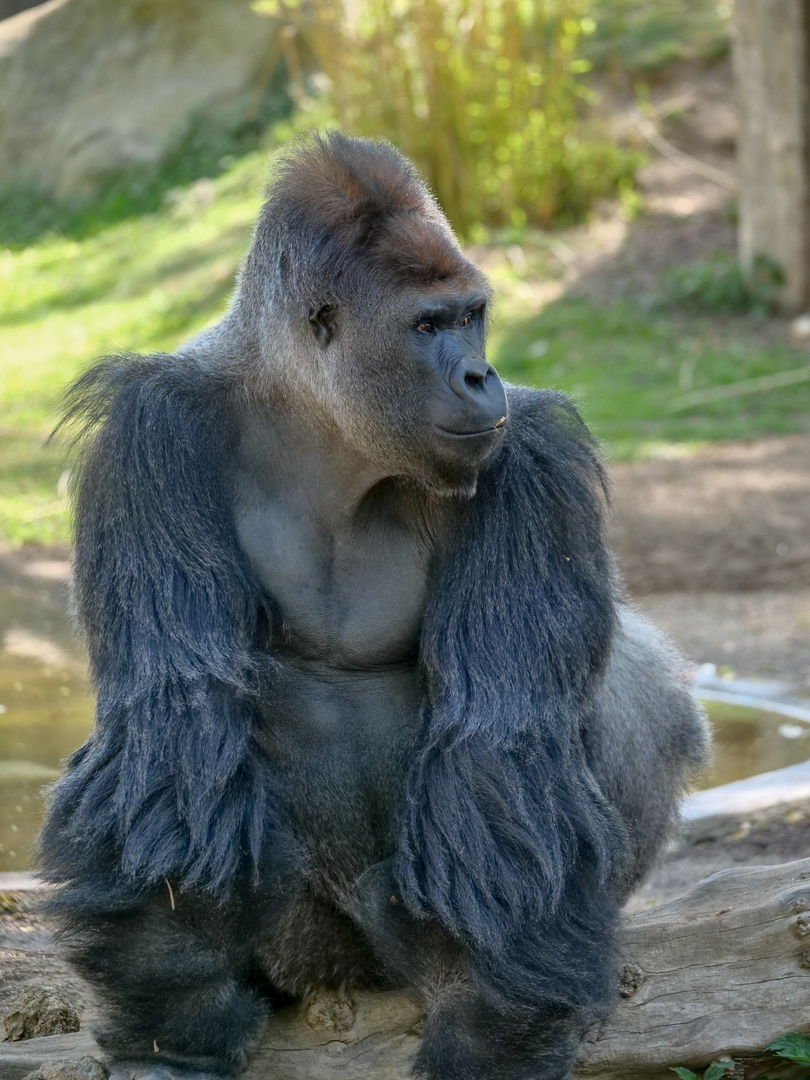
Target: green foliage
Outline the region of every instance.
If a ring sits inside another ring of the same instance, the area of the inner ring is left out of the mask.
[[[757,257],[751,274],[746,275],[735,258],[724,252],[719,252],[710,259],[674,268],[666,274],[657,302],[663,306],[675,306],[694,311],[701,310],[719,312],[751,312],[765,315],[774,308],[778,289],[784,282],[784,276],[778,264],[764,256]]]
[[[619,70],[626,75],[648,75],[669,63],[680,60],[711,60],[725,54],[730,44],[731,0],[657,0],[653,3],[642,3],[637,0],[592,0],[589,13],[596,23],[596,31],[586,44],[584,53],[597,69]]]
[[[614,194],[620,184],[629,185],[639,158],[621,149],[585,116],[594,96],[584,80],[591,64],[581,56],[580,43],[596,29],[586,0],[357,0],[352,5],[339,0],[258,0],[253,8],[277,15],[295,25],[328,81],[328,95],[340,124],[355,133],[389,138],[420,166],[460,236],[470,237],[481,226],[562,225],[580,219],[597,198]]]
[[[725,1061],[712,1064],[703,1074],[702,1080],[720,1080],[729,1071],[734,1068],[735,1063],[732,1061]],[[673,1072],[682,1080],[699,1080],[697,1074],[687,1068],[681,1067],[674,1067],[669,1070]]]
[[[805,1034],[798,1032],[791,1032],[780,1037],[765,1048],[765,1052],[770,1052],[800,1065],[810,1065],[810,1038]],[[702,1080],[721,1080],[736,1064],[732,1061],[725,1061],[712,1064],[703,1074]],[[682,1080],[699,1080],[697,1074],[688,1068],[680,1067],[674,1067],[669,1070],[674,1073]]]
[[[810,1065],[810,1038],[805,1034],[798,1032],[792,1032],[782,1036],[770,1044],[766,1049],[781,1057],[802,1065]]]

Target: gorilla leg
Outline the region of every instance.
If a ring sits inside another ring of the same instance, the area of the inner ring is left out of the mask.
[[[115,1061],[113,1077],[123,1080],[207,1080],[239,1073],[257,1042],[266,1017],[266,1007],[259,993],[251,986],[251,958],[243,942],[250,939],[249,929],[221,905],[169,890],[168,885],[135,908],[97,913],[72,912],[64,932],[72,963],[98,988],[106,1023],[96,1034],[99,1044]]]
[[[414,1064],[416,1075],[432,1080],[568,1080],[583,1034],[597,1021],[605,1017],[613,1006],[617,981],[614,938],[619,906],[608,899],[584,895],[577,882],[563,899],[558,913],[544,926],[527,926],[525,934],[517,933],[505,956],[496,953],[473,955],[435,921],[412,918],[399,900],[389,863],[379,863],[364,874],[358,883],[354,915],[394,983],[411,987],[425,1003],[426,1018]],[[504,985],[498,978],[502,966],[515,973],[515,985]],[[530,986],[529,996],[521,992]]]
[[[582,1036],[590,1023],[584,1012],[569,1007],[514,1011],[496,1009],[468,984],[451,984],[437,990],[429,1004],[421,1042],[414,1065],[415,1074],[432,1080],[568,1080]]]
[[[589,763],[608,801],[618,809],[629,831],[630,855],[620,886],[622,902],[647,873],[677,821],[678,801],[691,776],[708,762],[709,736],[703,713],[689,693],[682,660],[663,635],[630,608],[623,608],[606,673],[597,695],[594,715],[583,734]]]

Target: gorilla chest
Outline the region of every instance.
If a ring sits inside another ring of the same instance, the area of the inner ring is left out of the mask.
[[[395,818],[419,723],[422,687],[415,657],[427,591],[426,551],[384,513],[362,527],[326,532],[293,505],[243,501],[236,514],[238,537],[265,589],[280,611],[284,628],[273,648],[279,662],[264,704],[264,722],[257,738],[278,780],[287,820],[329,878],[337,866],[341,875],[358,875],[365,867],[391,853]]]
[[[362,527],[328,533],[290,508],[257,505],[241,507],[236,516],[239,539],[263,585],[280,612],[284,623],[285,651],[296,657],[325,662],[335,667],[360,671],[398,663],[415,656],[427,594],[428,552],[407,530],[385,518]]]

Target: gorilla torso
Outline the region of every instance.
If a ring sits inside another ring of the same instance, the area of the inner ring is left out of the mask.
[[[416,743],[424,690],[417,662],[418,639],[427,595],[429,572],[445,516],[405,483],[380,483],[348,514],[335,521],[316,496],[324,477],[301,478],[296,463],[310,463],[311,456],[290,454],[287,426],[249,417],[241,419],[241,434],[234,464],[235,516],[238,538],[281,624],[269,643],[274,663],[263,697],[258,742],[281,782],[276,796],[304,854],[293,903],[282,907],[269,929],[266,953],[274,982],[294,993],[307,983],[328,982],[331,968],[364,980],[370,977],[344,911],[353,904],[352,885],[367,868],[394,855],[399,804]],[[286,970],[284,941],[292,934],[291,922],[308,925],[310,965],[302,965],[298,949],[294,975]],[[421,502],[425,513],[414,515],[414,504]]]

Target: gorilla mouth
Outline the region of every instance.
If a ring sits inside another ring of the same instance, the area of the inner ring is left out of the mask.
[[[502,434],[505,427],[506,417],[502,417],[497,423],[482,429],[470,431],[457,431],[444,428],[440,425],[436,425],[437,429],[443,434],[458,439],[472,438],[484,435],[498,434]]]

